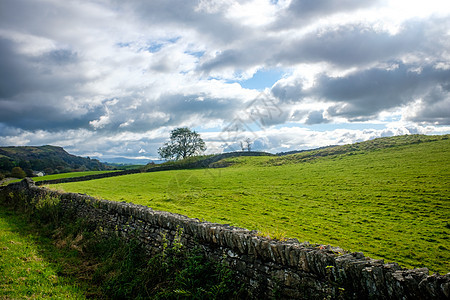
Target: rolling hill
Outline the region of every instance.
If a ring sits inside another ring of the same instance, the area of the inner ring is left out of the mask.
[[[28,146],[6,147],[0,147],[0,171],[3,173],[9,172],[14,167],[18,166],[25,170],[44,171],[49,174],[74,171],[101,170],[107,169],[107,167],[96,159],[84,158],[67,153],[63,148],[49,145],[43,146]]]
[[[169,211],[209,221],[229,224],[250,229],[255,229],[274,237],[289,237],[313,243],[330,244],[354,251],[362,251],[368,256],[397,262],[408,267],[425,267],[444,273],[450,272],[450,200],[450,135],[436,136],[409,135],[405,136],[378,139],[350,145],[332,147],[282,156],[250,156],[230,157],[210,163],[211,168],[204,168],[151,172],[80,182],[68,183],[50,186],[59,190],[83,193],[110,200],[131,202],[152,207],[157,210]],[[211,162],[210,157],[206,157],[204,162]]]

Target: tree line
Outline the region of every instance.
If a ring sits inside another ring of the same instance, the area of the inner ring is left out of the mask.
[[[0,179],[7,177],[24,178],[25,176],[32,177],[34,171],[39,171],[48,174],[53,174],[77,171],[91,171],[104,170],[109,168],[96,159],[85,158],[68,154],[62,147],[48,146],[42,146],[38,147],[28,146],[23,147],[4,147],[0,148]]]

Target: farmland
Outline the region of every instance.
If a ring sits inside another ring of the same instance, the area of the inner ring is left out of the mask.
[[[33,180],[37,182],[39,181],[48,180],[67,178],[79,177],[91,175],[101,174],[113,172],[118,172],[116,171],[85,171],[83,172],[73,172],[57,174],[47,175],[40,177],[34,177]]]
[[[32,177],[33,181],[37,182],[39,181],[50,180],[68,178],[81,177],[91,175],[102,174],[112,172],[118,172],[116,171],[85,171],[81,172],[70,172],[66,173],[56,174],[47,175],[39,177]],[[21,181],[21,179],[14,179],[6,182],[4,184],[12,183]]]
[[[446,138],[394,145],[387,147],[379,146],[354,149],[348,146],[346,151],[337,151],[328,155],[309,156],[305,153],[279,157],[245,157],[231,158],[224,162],[227,168],[182,170],[138,174],[81,182],[52,185],[51,188],[72,192],[84,193],[101,198],[117,201],[124,201],[149,206],[155,209],[174,212],[212,222],[224,223],[257,230],[274,238],[288,237],[313,243],[329,244],[353,251],[362,251],[368,256],[397,262],[406,267],[426,267],[435,272],[446,273],[450,271],[450,166],[450,141]]]

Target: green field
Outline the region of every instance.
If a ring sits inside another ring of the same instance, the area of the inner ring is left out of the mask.
[[[73,172],[57,174],[47,175],[40,177],[33,177],[32,179],[37,182],[37,181],[50,180],[66,178],[80,177],[84,176],[100,174],[108,173],[113,172],[118,172],[116,171],[86,171],[82,172]]]
[[[54,241],[43,236],[41,232],[35,231],[35,226],[18,214],[2,206],[0,210],[0,299],[86,299],[86,295],[96,296],[96,292],[92,293],[93,288],[87,280],[78,280],[70,274],[75,272],[82,263],[77,254],[67,250],[62,251],[53,246]]]
[[[426,267],[435,272],[446,273],[450,271],[450,149],[450,140],[446,137],[434,139],[425,138],[412,144],[402,143],[399,137],[393,145],[380,144],[377,140],[355,146],[345,146],[343,151],[330,150],[279,157],[243,157],[227,159],[228,168],[186,170],[145,173],[81,182],[56,185],[50,187],[69,192],[85,193],[105,199],[130,202],[149,206],[155,209],[174,212],[208,221],[225,223],[250,229],[256,229],[276,237],[283,236],[297,238],[301,241],[335,245],[351,251],[362,251],[368,256],[397,262],[406,267]]]
[[[36,182],[46,180],[50,180],[66,178],[80,177],[89,175],[93,175],[106,173],[113,172],[118,172],[116,171],[86,171],[82,172],[72,172],[56,174],[42,176],[40,177],[35,177],[31,178]],[[16,179],[8,182],[8,183],[12,183],[21,181],[21,179]]]

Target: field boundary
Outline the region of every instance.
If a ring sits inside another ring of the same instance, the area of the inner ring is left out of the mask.
[[[217,260],[223,258],[236,273],[240,280],[245,283],[251,296],[256,299],[265,299],[273,297],[284,299],[323,299],[329,297],[336,299],[447,299],[450,295],[450,275],[428,274],[428,269],[403,269],[396,263],[390,263],[365,257],[361,252],[350,253],[338,248],[325,245],[312,245],[308,243],[300,243],[296,240],[278,241],[259,236],[257,232],[215,223],[204,222],[177,214],[153,210],[148,207],[127,203],[96,199],[86,195],[71,193],[63,193],[36,186],[30,178],[0,188],[3,198],[12,200],[11,195],[20,195],[27,198],[27,205],[36,205],[42,197],[48,196],[60,198],[60,207],[63,214],[69,215],[74,220],[81,218],[91,223],[91,227],[108,235],[117,235],[126,240],[138,239],[151,255],[161,252],[165,242],[173,243],[180,231],[182,232],[181,241],[187,250],[200,247],[209,258]]]
[[[35,182],[35,185],[40,186],[40,185],[57,184],[63,183],[74,182],[85,181],[111,177],[127,175],[139,173],[142,172],[139,170],[125,170],[123,171],[111,172],[100,174],[96,174],[76,177],[72,177],[55,179],[47,180],[43,180]]]
[[[166,165],[156,165],[147,169],[136,169],[105,173],[101,174],[90,175],[75,177],[64,178],[47,180],[36,181],[35,185],[39,186],[53,184],[58,184],[72,182],[76,182],[92,180],[112,177],[135,174],[139,173],[164,171],[185,169],[204,168],[208,168],[213,164],[223,159],[234,157],[247,156],[275,156],[275,155],[263,152],[258,152],[253,151],[249,152],[233,152],[220,154],[193,162],[170,164]]]

